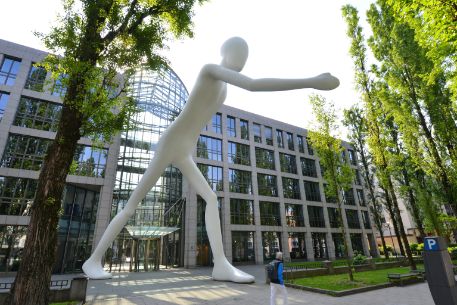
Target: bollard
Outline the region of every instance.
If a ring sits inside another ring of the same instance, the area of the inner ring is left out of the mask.
[[[457,288],[453,270],[453,266],[448,252],[447,251],[447,245],[445,241],[442,237],[427,237],[424,241],[424,262],[426,277],[433,299],[436,305],[457,305]]]

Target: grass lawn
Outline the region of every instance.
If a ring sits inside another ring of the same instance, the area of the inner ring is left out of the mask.
[[[354,282],[350,282],[349,279],[348,274],[344,274],[321,276],[310,277],[291,280],[290,283],[298,285],[335,291],[339,291],[369,286],[386,283],[388,283],[387,274],[392,273],[408,273],[411,269],[408,267],[397,267],[399,268],[394,268],[361,272],[354,273]],[[417,265],[418,269],[423,269],[423,265]]]

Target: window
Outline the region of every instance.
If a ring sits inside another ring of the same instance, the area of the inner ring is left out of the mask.
[[[252,225],[254,224],[254,210],[253,201],[251,200],[238,199],[230,198],[230,202],[231,224]]]
[[[6,85],[10,86],[14,85],[14,83],[18,73],[21,61],[20,59],[16,59],[11,57],[5,56],[2,65],[0,69],[0,84],[2,85]]]
[[[213,191],[223,191],[223,172],[222,167],[213,166],[199,163],[197,165],[203,175],[207,181]]]
[[[30,179],[7,177],[0,177],[0,214],[5,215],[27,215],[27,204],[33,202],[35,196],[37,181]]]
[[[283,133],[281,130],[277,129],[276,131],[277,143],[278,147],[280,148],[284,148]]]
[[[302,136],[298,135],[297,134],[297,138],[298,148],[300,153],[304,153],[304,141]]]
[[[32,65],[24,88],[28,89],[41,92],[43,91],[43,87],[47,72],[43,67]]]
[[[313,177],[317,177],[316,162],[315,160],[307,158],[300,158],[301,163],[302,171],[303,176]]]
[[[282,177],[283,191],[284,198],[295,199],[301,199],[300,191],[299,186],[299,180],[290,178]]]
[[[245,165],[250,165],[250,150],[249,145],[239,144],[241,143],[228,142],[228,162],[231,163]]]
[[[331,229],[332,228],[339,228],[340,226],[339,213],[337,208],[333,208],[329,207],[330,208],[327,208],[329,219]]]
[[[341,258],[346,257],[345,252],[345,248],[343,235],[340,233],[332,233],[332,238],[334,243],[335,251],[335,257],[337,258]]]
[[[350,190],[345,190],[344,193],[344,200],[346,205],[356,205],[355,199],[354,197],[354,193],[352,188],[348,189]]]
[[[218,161],[222,161],[222,141],[219,139],[209,137],[205,136],[200,136],[198,141],[197,144],[197,157]]]
[[[286,133],[287,137],[288,149],[290,150],[294,150],[294,147],[293,134],[288,132]]]
[[[6,108],[9,96],[9,94],[5,92],[0,91],[0,121],[3,116]]]
[[[255,149],[256,157],[256,165],[259,169],[260,168],[275,170],[275,166],[274,151],[269,150],[256,147]]]
[[[307,150],[309,155],[314,155],[314,151],[310,142],[309,138],[307,137],[306,136],[306,140]]]
[[[249,140],[249,130],[248,121],[240,119],[240,125],[241,139],[248,140]]]
[[[232,231],[232,252],[233,262],[255,262],[254,237],[255,232],[247,231],[249,232],[243,231]]]
[[[356,156],[354,150],[348,149],[348,153],[350,164],[355,165],[357,164],[356,160]]]
[[[304,222],[303,211],[302,205],[296,204],[286,204],[285,207],[286,218],[287,226],[292,227],[303,227],[305,226]]]
[[[349,228],[354,229],[360,229],[360,224],[357,210],[346,209],[346,215],[348,226]]]
[[[27,97],[21,97],[13,124],[13,125],[23,127],[36,129],[50,131],[56,131],[58,126],[61,115],[62,105]]]
[[[279,226],[281,225],[280,214],[280,208],[279,203],[273,202],[268,202],[260,201],[259,204],[261,225],[274,226]]]
[[[326,235],[327,234],[323,233],[312,232],[311,234],[314,256],[315,259],[324,259],[328,258],[327,248],[326,239]]]
[[[277,185],[276,176],[271,175],[261,174],[257,174],[258,190],[258,194],[262,196],[269,196],[276,197],[278,196]]]
[[[362,189],[357,189],[357,193],[358,201],[360,206],[366,206],[366,203],[364,193]]]
[[[281,169],[281,172],[291,173],[293,174],[297,174],[296,160],[295,156],[283,153],[279,153]]]
[[[217,113],[212,116],[211,126],[211,130],[215,133],[220,134],[222,134],[222,115],[219,113]]]
[[[228,136],[232,137],[236,137],[236,127],[235,118],[230,116],[227,116],[227,130]]]
[[[330,194],[328,189],[328,185],[326,184],[324,184],[324,189],[326,201],[328,203],[338,203],[338,198],[334,195],[336,194]]]
[[[317,182],[304,181],[304,183],[306,198],[307,201],[321,201],[320,191],[319,187],[319,183]]]
[[[253,124],[253,129],[254,137],[254,141],[258,143],[262,143],[261,132],[261,128],[260,124],[254,123]]]
[[[288,239],[289,251],[291,260],[296,260],[294,259],[300,260],[307,259],[306,244],[305,239],[306,241],[305,233],[301,232],[289,232],[288,235]]]
[[[362,211],[362,218],[365,230],[366,229],[371,229],[371,225],[368,211]]]
[[[73,164],[70,169],[69,174],[75,175],[97,177],[104,177],[106,162],[108,151],[107,149],[100,149],[89,147],[91,146],[78,145],[76,149]]]
[[[311,227],[325,227],[325,221],[322,207],[314,206],[309,206],[307,207],[308,211],[309,222]]]
[[[356,185],[362,185],[361,182],[360,175],[360,171],[358,169],[354,169],[354,180],[356,181],[354,181]]]
[[[341,159],[343,163],[347,163],[348,162],[346,156],[346,151],[343,149],[341,152]]]
[[[229,169],[229,188],[230,192],[252,194],[251,172],[232,169]]]
[[[354,254],[355,255],[360,254],[364,254],[363,247],[362,239],[362,235],[359,233],[351,233],[350,236],[352,247]]]
[[[265,132],[265,136],[266,142],[267,145],[271,145],[272,147],[273,143],[273,132],[271,127],[265,126],[264,128]]]
[[[323,178],[325,178],[325,170],[326,170],[324,165],[320,162],[319,161],[319,165],[322,179]]]
[[[66,74],[62,74],[58,76],[54,83],[54,85],[51,93],[53,96],[57,96],[61,97],[65,96],[67,89],[67,81],[68,77]]]
[[[275,259],[276,253],[277,252],[281,251],[282,247],[281,238],[281,233],[279,232],[273,232],[267,231],[269,232],[262,232],[262,244],[264,257],[264,261],[267,261]]]

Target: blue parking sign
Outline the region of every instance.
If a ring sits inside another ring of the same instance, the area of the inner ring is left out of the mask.
[[[424,249],[427,251],[439,251],[439,247],[437,238],[425,238],[424,243]]]

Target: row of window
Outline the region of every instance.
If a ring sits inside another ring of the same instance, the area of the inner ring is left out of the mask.
[[[0,84],[4,85],[13,86],[17,77],[18,72],[21,64],[21,59],[16,58],[8,56],[4,56],[2,63],[0,67]],[[46,78],[47,72],[43,67],[32,64],[30,68],[26,82],[24,88],[27,89],[40,92],[43,92]],[[50,93],[55,96],[61,96],[65,95],[66,91],[66,87],[64,85],[64,80],[66,77],[66,75],[60,75],[54,82],[52,87]]]
[[[261,143],[265,142],[268,145],[273,146],[273,128],[268,126],[263,126],[263,137],[262,134],[262,125],[257,123],[253,123],[254,142]],[[276,143],[279,148],[287,148],[293,152],[295,149],[294,135],[290,132],[286,132],[276,128]],[[222,134],[222,113],[216,113],[212,118],[210,125],[205,127],[205,130],[210,130],[215,133]],[[307,138],[299,135],[296,135],[296,141],[299,153],[305,153],[305,143],[306,145],[308,154],[313,156],[314,152]],[[227,116],[226,125],[228,137],[237,137],[236,118],[232,116]],[[249,140],[249,121],[242,119],[239,120],[240,130],[240,138],[244,140]],[[354,150],[348,149],[349,162],[354,165],[356,165],[356,156]],[[344,160],[347,160],[345,151],[343,151],[342,156]]]
[[[251,225],[255,225],[254,216],[254,204],[252,200],[238,199],[230,198],[230,213],[231,224]],[[260,217],[260,225],[275,226],[281,226],[281,219],[280,204],[276,202],[271,202],[259,201]],[[305,227],[303,206],[299,204],[285,204],[285,211],[287,226],[292,227]],[[323,207],[307,205],[308,218],[310,227],[326,227]],[[357,210],[345,209],[345,213],[348,227],[352,229],[360,229],[361,227]],[[332,228],[339,228],[341,225],[340,217],[337,208],[327,207],[329,222],[328,226]],[[371,227],[368,211],[361,211],[362,219],[363,228],[370,229]]]
[[[197,145],[197,157],[218,161],[223,161],[222,144],[222,140],[220,139],[210,137],[201,135],[198,140]],[[227,154],[229,163],[249,166],[251,165],[250,146],[248,145],[229,141]],[[276,169],[274,151],[258,147],[255,147],[255,158],[256,166],[259,168],[274,170]],[[296,157],[297,156],[280,152],[279,155],[281,172],[297,174],[297,168]],[[300,163],[303,176],[318,177],[316,163],[315,159],[300,157]],[[360,174],[358,169],[354,169],[355,178],[355,182],[357,185],[361,185]]]
[[[229,191],[236,193],[253,194],[252,183],[252,172],[234,169],[229,169]],[[198,163],[198,167],[210,186],[214,191],[223,191],[223,168],[221,167]],[[258,194],[262,196],[278,197],[277,176],[259,173],[257,175]],[[301,200],[302,198],[298,179],[285,177],[281,177],[283,194],[284,198]],[[319,183],[304,180],[305,197],[307,201],[315,201],[322,202]],[[345,205],[356,205],[354,194],[354,190],[352,188],[344,192],[343,197]],[[356,189],[359,205],[366,206],[363,189]],[[336,203],[335,198],[327,196],[326,202]]]

